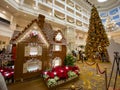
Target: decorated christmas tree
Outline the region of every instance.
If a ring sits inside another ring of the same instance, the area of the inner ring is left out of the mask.
[[[102,52],[108,59],[108,55],[106,47],[109,46],[109,41],[103,25],[102,24],[101,20],[99,16],[99,14],[95,6],[94,5],[91,11],[91,14],[89,27],[87,39],[85,48],[85,52],[87,57],[93,59],[95,59],[98,54],[101,55]]]

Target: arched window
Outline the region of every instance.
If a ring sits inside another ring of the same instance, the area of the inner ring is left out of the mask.
[[[58,33],[55,38],[56,41],[61,41],[62,40],[62,36],[61,33]]]
[[[23,73],[32,72],[34,72],[38,70],[42,70],[42,61],[37,59],[30,59],[32,60],[27,60],[23,65]]]
[[[52,67],[60,66],[62,64],[61,60],[62,61],[60,57],[58,57],[54,58],[54,60],[52,62]]]

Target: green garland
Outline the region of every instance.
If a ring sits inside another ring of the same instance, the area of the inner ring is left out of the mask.
[[[74,7],[74,4],[72,3],[68,3],[68,5],[71,5],[69,6]]]
[[[78,22],[76,22],[77,27],[78,26],[82,26],[83,25]]]
[[[66,20],[70,23],[74,23],[74,21],[69,19]]]
[[[81,12],[81,9],[78,7],[76,7],[76,11],[77,10]]]
[[[65,20],[65,17],[62,17],[56,14],[54,14],[54,16],[62,20]]]

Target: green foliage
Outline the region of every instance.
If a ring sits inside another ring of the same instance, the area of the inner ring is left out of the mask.
[[[64,61],[64,65],[69,66],[74,66],[75,61],[76,61],[75,57],[74,57],[70,54],[68,54],[65,59]]]
[[[56,85],[58,80],[60,79],[58,78],[60,77],[56,76],[53,78],[48,79],[47,84],[48,86],[52,86]]]
[[[60,79],[58,76],[55,76],[54,78],[56,81]]]
[[[49,78],[49,75],[43,75],[44,80],[45,79]]]
[[[68,77],[78,76],[77,75],[75,72],[71,71],[68,72]]]
[[[48,83],[47,81],[48,86],[52,86],[57,84],[57,81],[54,79],[48,79]]]

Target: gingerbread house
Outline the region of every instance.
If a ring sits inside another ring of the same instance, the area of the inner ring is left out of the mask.
[[[43,70],[57,66],[59,66],[63,64],[63,61],[66,55],[66,41],[61,31],[60,30],[56,31],[53,30],[51,25],[50,24],[45,22],[45,16],[39,14],[38,19],[33,20],[27,27],[13,39],[12,40],[13,43],[16,44],[16,49],[17,53],[15,63],[15,77],[14,75],[15,80],[19,80],[34,77],[40,75],[41,71],[43,71]]]

